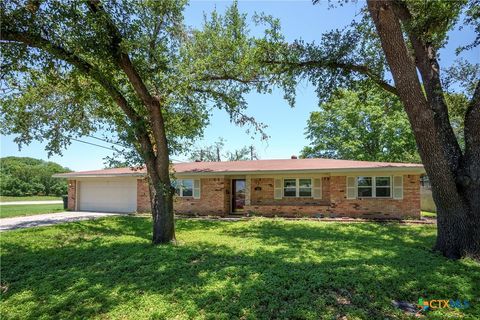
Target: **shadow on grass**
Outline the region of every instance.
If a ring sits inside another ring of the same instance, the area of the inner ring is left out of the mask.
[[[471,304],[479,303],[480,266],[469,263],[448,261],[427,251],[433,241],[432,232],[425,232],[425,228],[409,228],[396,225],[291,223],[278,221],[260,221],[240,223],[200,221],[181,221],[177,222],[178,233],[184,242],[177,246],[151,246],[149,242],[151,225],[148,219],[122,217],[57,226],[51,229],[26,230],[8,235],[2,240],[2,284],[8,286],[8,291],[3,295],[1,309],[4,318],[88,318],[96,316],[139,319],[146,318],[265,318],[329,319],[343,316],[370,319],[400,318],[407,317],[391,306],[391,299],[415,302],[421,296],[434,299],[457,298],[470,300]],[[480,310],[475,306],[458,315],[474,316]]]

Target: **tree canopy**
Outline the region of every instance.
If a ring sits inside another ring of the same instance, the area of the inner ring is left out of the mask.
[[[11,196],[49,195],[59,196],[67,194],[67,184],[63,179],[53,178],[52,174],[69,172],[72,171],[54,162],[48,162],[43,160],[26,157],[5,157],[0,159],[0,195]]]
[[[266,47],[262,62],[277,73],[285,75],[282,84],[290,101],[294,103],[295,87],[299,80],[307,79],[315,85],[320,102],[327,102],[338,89],[355,89],[359,82],[368,80],[385,91],[398,97],[408,117],[420,156],[432,184],[432,192],[438,211],[438,235],[435,248],[449,258],[457,258],[467,255],[480,257],[480,125],[480,87],[478,62],[459,60],[456,65],[449,68],[441,65],[439,50],[446,46],[449,32],[455,28],[473,27],[477,32],[480,27],[480,12],[477,0],[463,1],[371,0],[367,0],[361,12],[360,17],[344,28],[330,31],[320,36],[317,42],[309,43],[299,40],[289,43],[280,40]],[[466,97],[466,108],[449,112],[447,95],[461,93]],[[455,53],[478,48],[480,32],[472,42],[462,44]],[[461,118],[462,125],[456,127],[452,120],[455,116]]]
[[[156,1],[102,1],[96,0],[74,1],[3,1],[0,6],[1,13],[0,38],[2,42],[2,90],[0,119],[2,134],[17,134],[15,141],[21,145],[36,140],[46,140],[48,153],[60,153],[73,139],[99,130],[112,131],[128,152],[124,152],[131,164],[146,166],[150,183],[150,193],[153,221],[153,243],[174,242],[173,189],[170,179],[170,155],[181,153],[197,138],[201,136],[209,118],[211,107],[227,111],[233,123],[252,128],[263,136],[264,126],[245,114],[246,102],[243,96],[252,90],[268,93],[271,76],[267,68],[252,62],[257,54],[257,44],[266,40],[250,37],[245,15],[240,14],[235,3],[222,15],[215,12],[208,16],[200,29],[190,28],[184,24],[183,12],[186,2],[174,0]]]
[[[321,157],[356,160],[371,161],[404,162],[420,162],[416,147],[415,140],[401,102],[390,94],[371,86],[362,92],[342,89],[334,93],[329,100],[321,104],[319,111],[312,112],[308,121],[306,131],[307,138],[311,141],[310,146],[306,146],[301,153],[301,157]]]

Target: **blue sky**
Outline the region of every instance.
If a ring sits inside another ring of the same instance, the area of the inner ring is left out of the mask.
[[[257,137],[253,139],[245,132],[245,128],[239,128],[230,123],[228,115],[222,111],[213,111],[210,125],[205,129],[204,140],[198,141],[199,145],[209,144],[222,137],[227,141],[226,146],[229,151],[247,145],[254,144],[261,159],[289,158],[292,154],[298,155],[300,150],[308,143],[304,135],[306,123],[310,113],[318,108],[318,102],[313,87],[307,83],[301,83],[297,91],[297,102],[295,108],[290,108],[283,98],[283,94],[279,89],[268,95],[252,94],[247,96],[248,106],[248,114],[253,116],[259,121],[268,125],[267,132],[271,138],[263,142]],[[338,8],[328,10],[326,1],[314,6],[308,1],[239,1],[240,10],[247,13],[251,17],[254,12],[264,12],[280,19],[284,35],[290,41],[301,38],[307,41],[318,41],[323,32],[336,28],[341,28],[353,20],[362,6],[362,3],[350,3]],[[103,158],[112,154],[108,150],[76,142],[72,143],[64,152],[62,156],[56,155],[49,159],[75,170],[85,170],[96,169],[104,167]],[[215,8],[221,12],[232,2],[229,1],[192,1],[185,11],[185,18],[186,24],[199,27],[202,21],[204,12],[209,13]],[[47,154],[42,143],[35,142],[19,151],[17,146],[13,141],[14,136],[2,136],[0,140],[1,144],[1,156],[26,156],[43,159],[48,159]],[[449,66],[457,57],[454,53],[454,49],[460,45],[467,43],[475,37],[472,29],[466,28],[461,31],[453,31],[450,35],[450,41],[447,47],[441,51],[441,67]],[[468,52],[462,56],[469,61],[480,62],[480,50]],[[174,159],[185,160],[187,156],[178,156]],[[86,138],[84,140],[97,143],[101,142]]]

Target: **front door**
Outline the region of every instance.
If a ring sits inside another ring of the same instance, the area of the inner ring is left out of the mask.
[[[245,179],[233,179],[232,182],[232,212],[241,212],[244,210],[245,202],[245,198],[246,184]]]

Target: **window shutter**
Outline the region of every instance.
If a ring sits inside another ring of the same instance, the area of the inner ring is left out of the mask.
[[[394,176],[393,179],[393,198],[396,199],[403,199],[403,176]]]
[[[283,189],[282,183],[282,179],[275,179],[274,182],[274,199],[282,199]]]
[[[193,194],[194,199],[199,199],[200,197],[200,189],[201,189],[200,185],[200,181],[199,179],[195,179],[194,181]]]
[[[322,199],[322,179],[320,178],[315,178],[317,179],[313,179],[313,198],[316,199]]]
[[[357,191],[356,178],[354,177],[347,177],[347,199],[356,199],[357,195]]]

